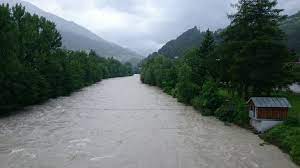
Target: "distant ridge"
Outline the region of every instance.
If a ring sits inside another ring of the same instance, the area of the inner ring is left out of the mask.
[[[151,57],[152,57],[156,55],[162,55],[166,56],[170,58],[176,58],[184,56],[184,54],[193,48],[197,48],[200,47],[201,43],[204,38],[205,34],[205,32],[201,32],[196,26],[192,28],[183,33],[178,37],[175,39],[168,42],[160,49],[156,52],[155,52],[148,56]]]
[[[283,22],[282,26],[281,26],[283,30],[284,30],[287,35],[288,45],[289,48],[295,50],[299,55],[300,57],[300,10],[299,12],[293,15],[289,16],[287,20]]]
[[[205,32],[201,32],[195,25],[195,27],[190,29],[183,33],[175,39],[168,42],[160,49],[158,51],[151,54],[147,57],[149,58],[153,57],[157,55],[162,55],[166,56],[170,58],[175,58],[184,56],[185,53],[191,49],[197,47],[199,47],[202,41],[205,34]],[[287,37],[287,45],[289,49],[294,50],[300,57],[300,10],[299,12],[295,14],[290,16],[283,22],[281,26],[282,30],[286,33]],[[222,29],[217,30],[219,31],[214,32],[214,35],[216,42],[219,42],[221,39],[219,35],[222,30]]]
[[[44,11],[30,3],[20,0],[0,0],[0,3],[7,3],[11,6],[16,5],[14,4],[20,3],[24,6],[28,12],[36,14],[42,16],[55,23],[57,28],[63,37],[62,41],[65,48],[72,50],[87,50],[94,49],[98,55],[105,57],[113,57],[123,62],[130,62],[134,64],[140,61],[143,57],[135,52],[128,49],[122,47],[118,45],[107,41],[85,28],[71,21],[68,21],[62,18],[50,13]]]

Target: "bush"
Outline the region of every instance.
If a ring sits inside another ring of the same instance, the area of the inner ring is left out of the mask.
[[[196,96],[196,97],[192,99],[191,103],[194,108],[198,110],[202,110],[203,104],[202,106],[203,102],[202,104],[202,98],[200,96]]]
[[[176,96],[178,99],[178,101],[183,103],[190,104],[192,99],[196,96],[197,96],[199,92],[199,88],[198,85],[194,84],[191,79],[192,78],[191,73],[192,75],[192,70],[190,66],[185,63],[184,63],[178,67],[178,82],[176,85]]]
[[[214,115],[215,110],[219,108],[222,104],[224,99],[219,93],[219,89],[216,83],[212,81],[206,81],[202,87],[202,91],[200,95],[200,96],[195,97],[192,101],[192,105],[197,109],[202,111],[200,112],[204,115]]]
[[[224,103],[221,107],[216,110],[215,115],[217,118],[223,121],[228,122],[233,122],[239,125],[243,126],[248,125],[249,121],[248,112],[247,110],[245,101],[239,98],[232,98],[228,100],[224,102]]]
[[[233,122],[235,113],[235,109],[234,104],[233,102],[225,102],[224,104],[215,111],[215,115],[219,120],[227,122]]]
[[[190,104],[192,99],[196,96],[199,94],[197,94],[199,89],[198,89],[197,85],[194,84],[188,81],[182,81],[184,82],[179,82],[176,87],[176,96],[178,99],[178,101],[183,103]]]
[[[262,138],[268,142],[269,142],[276,145],[284,151],[290,154],[291,158],[296,162],[294,163],[300,164],[300,128],[298,127],[288,125],[284,123],[273,128],[267,132],[263,135],[262,134]]]
[[[249,114],[246,102],[242,99],[238,98],[235,101],[235,113],[233,122],[236,124],[240,125],[241,126],[248,126],[249,124],[249,119],[250,121]]]
[[[293,116],[289,116],[288,118],[284,123],[285,125],[292,126],[300,126],[300,123],[297,117]]]
[[[172,95],[172,90],[173,90],[175,85],[172,83],[176,83],[175,82],[169,81],[163,81],[162,86],[163,91],[168,94],[171,95]]]

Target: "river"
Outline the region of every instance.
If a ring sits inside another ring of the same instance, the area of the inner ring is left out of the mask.
[[[211,117],[203,117],[192,108],[179,103],[173,98],[165,94],[157,88],[142,84],[139,80],[139,75],[129,77],[108,79],[77,92],[68,97],[63,97],[51,100],[43,104],[29,107],[16,115],[0,119],[0,168],[7,168],[207,168],[296,168],[287,154],[282,153],[277,147],[270,145],[261,146],[262,140],[247,130],[234,126],[226,126],[221,122]]]

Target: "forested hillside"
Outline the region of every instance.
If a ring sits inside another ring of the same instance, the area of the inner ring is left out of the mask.
[[[168,42],[160,49],[156,52],[150,55],[149,57],[151,57],[159,55],[163,55],[170,58],[176,58],[184,56],[190,49],[199,47],[200,46],[205,34],[205,32],[201,32],[196,26],[193,28],[188,30],[182,34],[177,38]],[[217,37],[217,33],[215,33],[214,35],[216,39]]]
[[[181,57],[188,51],[193,48],[195,48],[199,47],[204,37],[205,33],[206,32],[202,32],[196,27],[193,28],[188,30],[182,34],[176,39],[168,42],[160,49],[156,52],[150,55],[149,57],[151,57],[159,55],[163,55],[170,58]],[[297,13],[297,14],[289,16],[285,21],[281,23],[281,29],[286,33],[287,37],[287,44],[290,49],[296,51],[299,56],[300,54],[300,12]],[[215,32],[213,32],[213,36],[218,44],[221,40],[220,33],[223,30],[219,30]]]
[[[4,3],[8,3],[12,6],[19,3],[26,7],[26,10],[32,14],[36,14],[42,16],[51,21],[55,23],[57,29],[60,33],[62,37],[62,46],[68,49],[73,50],[82,50],[86,51],[93,50],[99,55],[106,58],[113,57],[123,62],[132,61],[132,63],[136,64],[137,60],[141,60],[143,57],[135,52],[115,44],[107,41],[95,34],[83,27],[73,22],[64,19],[50,13],[44,11],[35,6],[31,3],[19,0],[0,0],[0,4]]]
[[[298,13],[289,17],[288,18],[287,20],[283,22],[282,26],[281,26],[283,30],[284,30],[287,35],[289,49],[294,49],[300,56],[300,10]]]
[[[132,74],[132,68],[130,64],[123,65],[118,61],[112,58],[106,58],[100,57],[93,51],[88,53],[84,52],[65,50],[61,48],[62,42],[62,37],[56,28],[54,23],[36,15],[32,15],[26,12],[24,7],[17,5],[11,8],[7,5],[1,5],[0,8],[0,96],[0,114],[5,114],[6,111],[40,102],[50,98],[68,94],[83,87],[99,81],[106,78],[123,76]]]

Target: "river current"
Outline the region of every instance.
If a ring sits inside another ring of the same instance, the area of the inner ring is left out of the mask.
[[[264,142],[257,136],[247,130],[234,126],[228,126],[212,117],[203,117],[191,107],[183,105],[157,88],[142,84],[139,80],[139,75],[129,77],[109,79],[83,89],[69,96],[50,100],[40,105],[28,107],[16,115],[0,119],[0,168],[296,168],[297,166],[290,160],[289,156],[280,151],[277,147],[270,145],[260,145]]]

